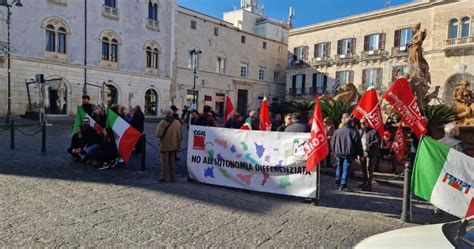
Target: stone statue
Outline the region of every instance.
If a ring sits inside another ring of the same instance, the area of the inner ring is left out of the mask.
[[[336,95],[334,97],[324,96],[326,95],[321,96],[321,99],[327,101],[340,101],[346,103],[351,103],[355,102],[358,98],[358,93],[357,89],[355,85],[351,83],[349,83],[342,86],[336,91]]]
[[[429,66],[427,62],[423,56],[423,50],[422,46],[427,34],[426,30],[421,31],[421,24],[419,23],[412,27],[413,36],[410,44],[408,44],[409,52],[408,58],[408,62],[410,70],[411,84],[413,90],[418,100],[418,104],[423,106],[428,103],[423,103],[423,98],[428,93],[429,85],[431,82],[430,70]]]
[[[472,91],[468,89],[470,83],[466,80],[462,80],[456,87],[454,90],[454,95],[455,107],[458,113],[458,116],[462,119],[463,124],[467,125],[473,123],[474,99],[474,95]]]

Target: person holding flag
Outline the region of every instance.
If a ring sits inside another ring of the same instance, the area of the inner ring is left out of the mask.
[[[224,124],[227,128],[227,123],[231,121],[233,119],[235,111],[231,100],[229,96],[226,96],[224,120]]]
[[[304,148],[304,151],[307,157],[306,167],[306,171],[309,172],[321,162],[329,153],[329,148],[321,112],[319,99],[320,98],[316,97],[315,107],[311,121],[311,136],[308,142]]]
[[[365,191],[372,191],[372,187],[373,173],[375,168],[377,168],[380,160],[379,155],[379,151],[381,140],[379,135],[376,130],[372,128],[369,124],[368,119],[364,117],[360,121],[361,128],[360,133],[361,137],[361,141],[363,149],[363,155],[360,159],[363,182],[359,187]]]
[[[271,131],[271,125],[269,112],[268,107],[268,102],[266,97],[264,97],[260,110],[260,115],[259,130],[264,131]]]
[[[374,128],[378,133],[379,137],[383,137],[384,133],[384,126],[381,109],[380,103],[378,99],[376,91],[373,83],[372,83],[362,97],[354,109],[352,115],[362,122],[363,117],[370,127]]]

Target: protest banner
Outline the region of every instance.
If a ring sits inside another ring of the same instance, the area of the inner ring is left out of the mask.
[[[309,198],[316,198],[316,168],[306,173],[306,160],[304,148],[310,136],[310,133],[289,133],[258,131],[252,131],[196,126],[191,126],[189,130],[187,165],[190,178],[203,183],[271,193]]]

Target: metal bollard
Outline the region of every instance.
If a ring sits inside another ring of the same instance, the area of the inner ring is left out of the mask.
[[[12,119],[10,123],[11,127],[11,134],[10,149],[15,149],[15,121],[13,120]]]
[[[401,218],[402,221],[407,223],[411,222],[411,178],[412,170],[411,166],[409,162],[408,161],[405,165],[404,174],[405,172],[404,179],[403,202]]]
[[[141,169],[139,170],[144,171],[146,170],[146,143],[147,143],[146,139],[146,135],[144,134],[142,134],[141,137]]]
[[[46,152],[46,124],[44,121],[42,124],[42,147],[41,151],[44,152]]]

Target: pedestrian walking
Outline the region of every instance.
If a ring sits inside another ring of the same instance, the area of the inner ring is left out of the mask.
[[[362,146],[359,134],[353,127],[353,120],[347,116],[343,121],[344,126],[341,128],[336,130],[333,135],[331,141],[331,148],[336,157],[337,161],[336,178],[336,188],[342,191],[353,191],[348,187],[349,177],[353,161],[358,156],[362,156]]]
[[[182,131],[182,126],[180,122],[173,117],[173,111],[169,109],[165,111],[166,118],[159,123],[159,124],[155,133],[156,137],[160,140],[161,171],[161,175],[160,182],[174,182],[176,178],[176,154],[179,149],[181,145]],[[170,176],[168,179],[168,170]]]
[[[377,131],[369,126],[368,120],[366,118],[362,118],[360,122],[361,127],[360,132],[361,136],[361,140],[363,151],[363,155],[360,159],[363,182],[359,187],[363,190],[368,191],[372,191],[372,187],[373,173],[375,168],[377,168],[380,160],[379,155],[379,151],[381,139]]]

